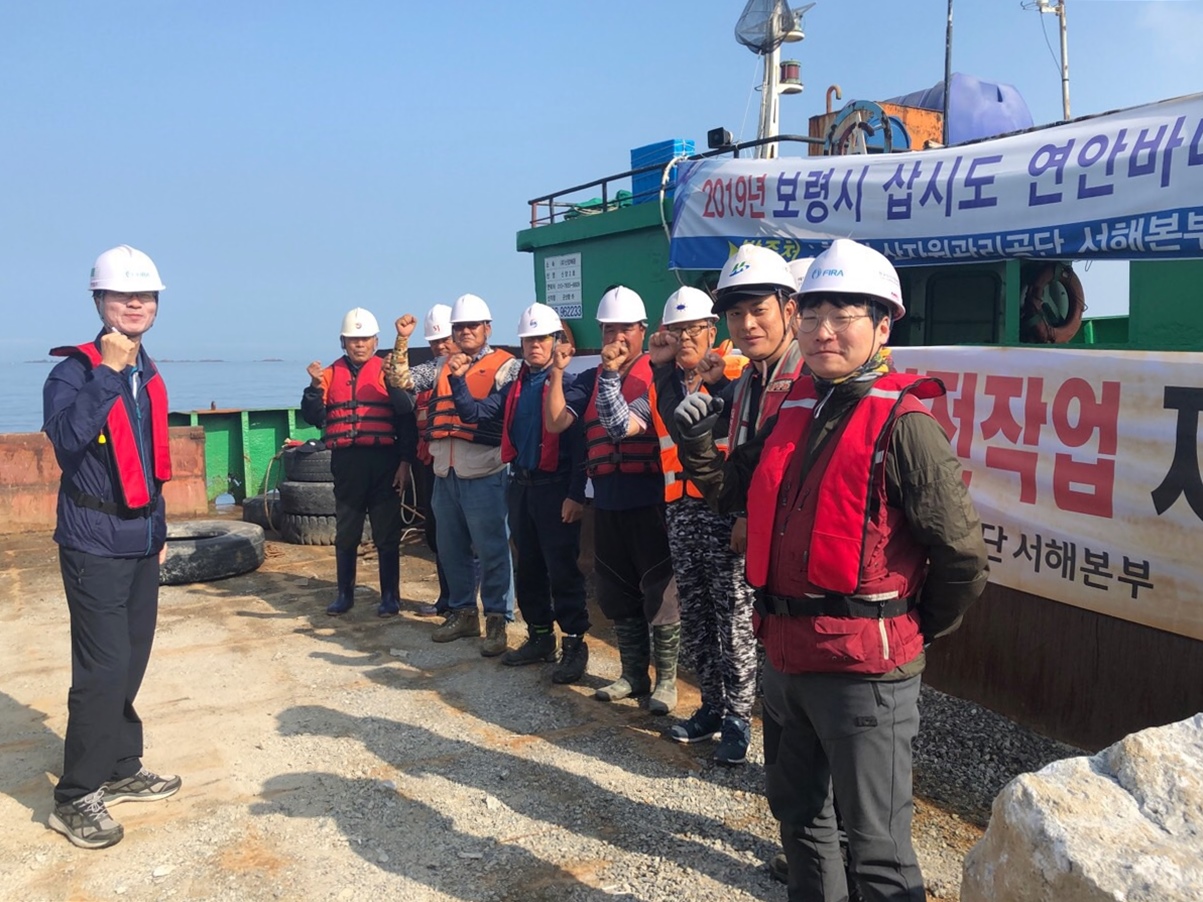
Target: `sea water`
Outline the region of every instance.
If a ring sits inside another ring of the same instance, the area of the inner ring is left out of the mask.
[[[167,388],[170,411],[299,407],[303,390],[311,380],[306,370],[308,362],[271,360],[234,362],[157,360]],[[59,361],[48,359],[40,362],[0,363],[0,377],[9,388],[8,402],[0,405],[0,433],[38,432],[43,425],[42,388],[48,374]]]

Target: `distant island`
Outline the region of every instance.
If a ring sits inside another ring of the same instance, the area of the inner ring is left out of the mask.
[[[282,358],[264,358],[262,359],[255,362],[284,362]]]
[[[198,359],[184,359],[161,357],[156,357],[155,360],[160,363],[223,363],[228,362],[222,359],[210,359],[206,358]]]
[[[47,358],[45,359],[34,359],[21,361],[26,364],[43,364],[55,362],[48,358]]]

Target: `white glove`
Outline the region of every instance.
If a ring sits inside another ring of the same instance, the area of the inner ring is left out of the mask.
[[[698,438],[712,431],[724,407],[723,399],[703,392],[695,392],[686,396],[675,409],[674,416],[680,434],[685,438]]]

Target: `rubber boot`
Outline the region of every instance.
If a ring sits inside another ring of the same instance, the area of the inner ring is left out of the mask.
[[[622,670],[620,677],[614,682],[595,691],[594,698],[604,701],[613,701],[633,696],[644,696],[649,692],[651,685],[648,673],[650,647],[647,622],[641,618],[630,618],[613,621]]]
[[[651,714],[665,715],[674,708],[677,702],[676,680],[681,628],[678,622],[673,624],[652,626],[652,632],[654,660],[656,671],[656,683],[650,699],[648,709]]]
[[[400,551],[398,547],[393,549],[379,550],[378,570],[380,585],[381,601],[377,610],[377,615],[382,618],[397,615],[400,610],[399,583],[400,575]]]
[[[327,607],[326,613],[331,616],[338,616],[347,612],[353,607],[358,555],[357,548],[345,551],[336,549],[336,566],[338,593],[337,599]]]

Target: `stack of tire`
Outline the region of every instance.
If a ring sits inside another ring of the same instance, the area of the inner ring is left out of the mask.
[[[279,483],[279,517],[276,526],[283,540],[292,544],[330,546],[334,544],[336,528],[335,505],[331,467],[331,453],[318,442],[311,441],[285,450],[282,455],[284,481]],[[370,541],[370,524],[365,520],[365,531],[362,541]]]

